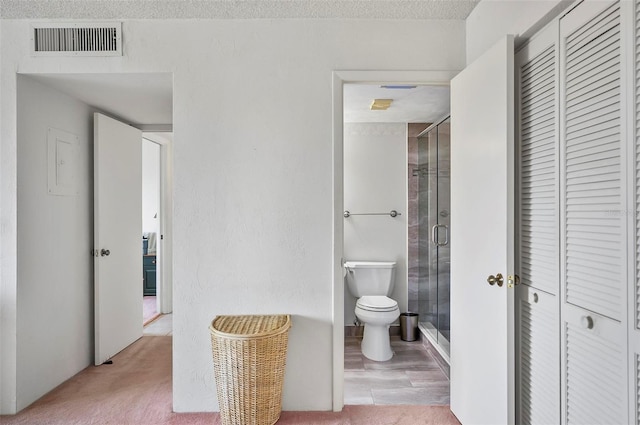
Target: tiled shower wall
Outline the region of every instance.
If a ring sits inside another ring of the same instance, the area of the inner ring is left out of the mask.
[[[407,142],[408,162],[408,205],[407,209],[408,235],[408,311],[413,312],[418,312],[418,297],[419,257],[419,208],[418,204],[419,196],[419,179],[413,175],[414,171],[419,168],[418,159],[418,141],[417,136],[431,124],[427,123],[410,123],[408,126],[408,138]]]

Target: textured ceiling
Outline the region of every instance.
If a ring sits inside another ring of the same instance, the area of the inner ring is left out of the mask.
[[[5,19],[150,19],[292,19],[298,18],[329,19],[339,18],[346,19],[443,19],[464,20],[477,4],[479,0],[0,0],[0,18]]]

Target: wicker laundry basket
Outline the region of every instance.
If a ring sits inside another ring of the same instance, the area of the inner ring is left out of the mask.
[[[282,393],[288,338],[288,331],[291,326],[290,315],[244,315],[242,316],[217,316],[212,322],[210,328],[216,385],[221,417],[223,425],[274,425],[281,415]]]

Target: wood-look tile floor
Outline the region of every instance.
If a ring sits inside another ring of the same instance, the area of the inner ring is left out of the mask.
[[[419,341],[411,342],[406,342],[397,337],[391,337],[391,343],[394,354],[391,360],[384,362],[378,362],[370,360],[363,356],[360,349],[361,337],[345,337],[345,343],[344,403],[350,405],[449,405],[449,380],[434,358]]]

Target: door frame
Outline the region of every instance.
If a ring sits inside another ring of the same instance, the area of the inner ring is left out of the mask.
[[[333,74],[332,88],[333,94],[333,113],[332,117],[333,125],[333,183],[333,236],[332,240],[333,302],[333,333],[332,337],[333,351],[333,382],[332,401],[333,411],[341,411],[344,405],[344,285],[342,265],[343,261],[343,244],[344,234],[343,217],[344,205],[343,196],[344,188],[343,129],[344,125],[343,110],[343,85],[348,84],[407,84],[448,86],[451,79],[461,70],[439,71],[393,71],[371,70],[362,71],[342,70],[335,70]]]

